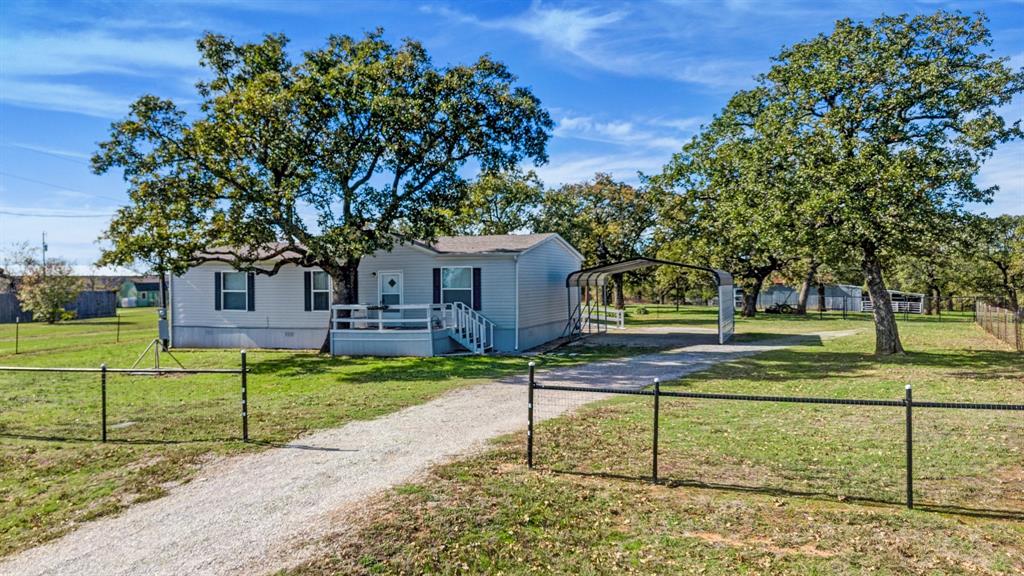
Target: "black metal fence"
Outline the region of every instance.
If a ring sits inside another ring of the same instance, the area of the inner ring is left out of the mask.
[[[913,399],[911,385],[906,385],[904,398],[897,399],[858,399],[711,393],[662,390],[660,382],[656,378],[651,387],[631,389],[552,385],[539,384],[536,379],[532,361],[529,368],[527,416],[528,420],[526,456],[528,466],[533,469],[536,428],[536,410],[538,406],[538,392],[557,392],[576,393],[590,398],[578,399],[565,408],[574,408],[599,399],[623,395],[652,397],[651,428],[650,480],[659,482],[658,458],[659,452],[659,421],[662,399],[687,399],[738,402],[755,402],[889,408],[898,408],[904,412],[903,464],[905,468],[905,501],[908,508],[914,508],[914,410],[956,410],[1024,412],[1024,404],[949,402],[921,401]]]
[[[992,305],[980,300],[976,305],[975,320],[978,324],[992,335],[1013,347],[1019,352],[1024,352],[1024,311],[1015,312],[1007,308]]]
[[[98,378],[96,393],[99,398],[99,414],[95,414],[97,428],[99,429],[98,439],[102,442],[108,442],[108,377],[117,374],[133,376],[161,376],[209,374],[236,375],[240,376],[241,424],[240,437],[242,441],[249,442],[248,403],[248,380],[247,353],[243,349],[240,353],[240,368],[165,369],[109,368],[104,364],[99,367],[40,367],[18,366],[0,366],[0,372],[45,373],[78,374],[95,374]]]

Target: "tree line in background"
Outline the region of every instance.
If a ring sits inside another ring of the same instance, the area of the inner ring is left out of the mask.
[[[635,188],[600,174],[588,183],[568,185],[542,193],[537,185],[530,196],[498,194],[491,175],[476,194],[491,195],[490,201],[477,200],[468,207],[523,201],[518,214],[534,213],[533,230],[559,232],[585,250],[590,266],[640,255],[708,264],[731,271],[744,294],[743,315],[754,316],[759,293],[768,277],[784,276],[801,286],[798,311],[805,310],[810,285],[828,280],[864,285],[874,304],[877,353],[902,352],[888,288],[898,287],[925,291],[933,307],[954,294],[987,294],[1016,311],[1024,281],[1024,216],[977,216],[965,211],[965,204],[989,202],[995,189],[978,188],[974,176],[998,145],[1022,136],[1019,120],[1008,124],[998,111],[1024,89],[1024,71],[1016,71],[986,50],[991,41],[983,17],[939,12],[929,16],[882,17],[870,24],[839,20],[832,32],[784,49],[753,89],[741,91],[669,161],[662,173],[646,178]],[[506,175],[509,189],[523,184],[522,174]],[[624,280],[617,278],[615,304],[621,306]],[[672,284],[671,271],[659,280]]]
[[[33,318],[51,323],[74,317],[74,313],[64,310],[67,305],[74,302],[83,288],[81,279],[75,275],[71,266],[64,259],[52,258],[42,260],[34,249],[24,243],[0,250],[0,293],[10,292],[16,295],[22,309],[32,313]]]
[[[157,272],[179,272],[212,259],[260,274],[274,274],[285,264],[320,267],[332,275],[335,303],[355,303],[360,259],[406,238],[426,240],[447,232],[484,234],[533,230],[560,233],[595,265],[641,256],[705,263],[731,271],[745,292],[744,314],[753,316],[758,292],[768,278],[780,275],[800,282],[803,302],[812,284],[828,279],[863,284],[873,300],[878,354],[902,352],[887,287],[916,285],[940,297],[962,289],[995,294],[1017,309],[1021,277],[1021,218],[971,216],[964,205],[990,201],[994,190],[978,188],[973,177],[998,145],[1022,136],[1019,121],[1008,124],[998,111],[1024,89],[1024,74],[992,54],[985,17],[938,11],[934,15],[882,17],[870,23],[840,20],[831,32],[783,49],[750,89],[738,92],[658,173],[633,186],[601,173],[588,181],[546,189],[535,174],[517,168],[525,161],[543,164],[553,123],[537,97],[500,63],[484,55],[471,65],[437,67],[417,41],[389,44],[379,29],[360,38],[337,36],[293,61],[280,34],[247,45],[210,33],[196,43],[210,79],[197,84],[198,112],[192,115],[169,100],[144,95],[112,129],[92,161],[95,172],[123,171],[131,200],[111,221],[101,265],[149,265]],[[659,270],[645,276],[615,277],[614,305],[622,306],[627,286],[649,286],[660,295],[690,291],[699,283],[686,272]],[[482,175],[469,182],[462,171],[471,163]]]

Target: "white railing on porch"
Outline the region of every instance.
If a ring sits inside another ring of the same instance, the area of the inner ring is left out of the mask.
[[[413,304],[384,306],[362,305],[333,305],[331,310],[332,330],[339,332],[393,331],[429,333],[438,330],[449,330],[451,335],[461,344],[471,351],[477,353],[482,353],[494,347],[494,323],[470,307],[460,302],[452,304]]]
[[[494,346],[494,323],[462,302],[457,302],[447,305],[452,315],[452,323],[450,327],[458,342],[474,353],[481,353]]]

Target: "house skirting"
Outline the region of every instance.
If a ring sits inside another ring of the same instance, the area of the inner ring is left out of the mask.
[[[319,349],[323,343],[327,333],[326,327],[322,328],[257,328],[185,326],[175,325],[173,329],[173,337],[172,346],[180,348],[266,348],[289,349]]]

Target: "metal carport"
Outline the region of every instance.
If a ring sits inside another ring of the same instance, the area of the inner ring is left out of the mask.
[[[569,321],[566,331],[571,338],[582,336],[584,322],[589,323],[593,305],[583,303],[582,291],[585,287],[604,288],[612,276],[638,269],[653,266],[674,266],[707,272],[713,277],[718,289],[718,339],[720,344],[724,344],[732,337],[734,330],[734,313],[735,305],[732,274],[727,271],[704,266],[649,258],[635,258],[627,260],[579,270],[569,274],[566,279],[566,287],[568,291]],[[576,306],[573,306],[572,290],[577,290]]]

